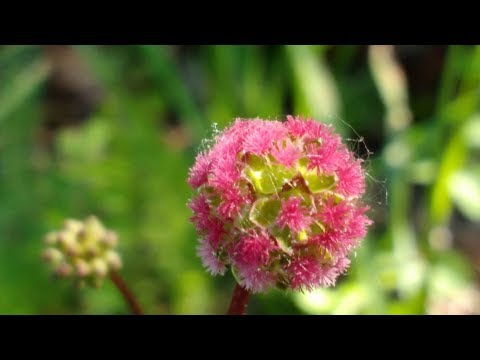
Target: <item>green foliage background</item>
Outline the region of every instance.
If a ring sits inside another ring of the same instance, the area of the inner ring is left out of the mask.
[[[473,239],[480,242],[480,114],[480,46],[448,46],[432,89],[412,95],[417,79],[406,76],[400,63],[389,47],[327,46],[76,46],[63,49],[84,66],[69,72],[76,82],[90,77],[103,94],[97,105],[73,122],[48,101],[48,87],[59,67],[46,46],[0,46],[0,313],[11,314],[121,314],[129,312],[113,285],[107,282],[100,290],[75,288],[69,280],[52,280],[47,266],[40,260],[43,234],[60,227],[64,218],[83,218],[92,213],[120,234],[120,249],[124,262],[123,275],[148,314],[208,314],[225,313],[234,282],[232,275],[217,279],[207,274],[196,255],[196,233],[188,220],[191,215],[186,203],[192,194],[185,181],[196,152],[205,145],[202,140],[238,117],[282,118],[292,112],[332,123],[359,155],[365,158],[369,176],[368,200],[375,225],[354,258],[349,274],[340,279],[336,287],[306,294],[275,291],[252,297],[249,309],[250,314],[379,314],[480,312],[476,281],[475,240],[469,249],[461,246],[462,229],[472,229]],[[50,116],[60,119],[60,125],[48,126]]]

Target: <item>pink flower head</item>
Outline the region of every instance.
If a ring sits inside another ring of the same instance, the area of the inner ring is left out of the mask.
[[[348,268],[350,252],[357,247],[365,236],[371,221],[366,215],[367,208],[360,199],[365,190],[364,173],[360,163],[334,132],[332,127],[312,120],[288,116],[287,121],[245,120],[238,119],[229,127],[216,136],[210,149],[197,157],[189,175],[188,183],[198,192],[189,204],[194,214],[191,219],[201,236],[199,254],[205,267],[214,275],[223,274],[229,266],[241,285],[253,292],[263,292],[274,286],[285,288],[310,290],[315,288],[334,285],[337,277]]]

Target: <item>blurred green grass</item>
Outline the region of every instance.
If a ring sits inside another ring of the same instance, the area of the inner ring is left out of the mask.
[[[252,297],[248,313],[275,314],[344,313],[377,314],[480,312],[475,259],[479,259],[480,185],[479,141],[480,47],[450,45],[440,59],[442,65],[422,92],[414,71],[409,73],[397,53],[408,48],[341,46],[83,46],[65,47],[1,46],[0,55],[0,313],[12,314],[61,313],[127,313],[127,308],[110,283],[100,290],[77,289],[68,281],[53,281],[40,257],[43,235],[68,217],[81,218],[94,213],[110,228],[118,230],[125,268],[121,271],[148,313],[205,314],[225,313],[234,281],[231,275],[216,279],[207,274],[196,255],[196,234],[188,219],[191,215],[186,204],[192,194],[185,181],[196,152],[204,145],[202,140],[230,123],[236,117],[284,118],[286,114],[300,114],[332,123],[359,155],[365,158],[369,177],[368,199],[375,225],[353,260],[351,269],[335,288],[318,290],[310,294],[273,292]],[[464,229],[472,229],[474,241],[465,246]]]

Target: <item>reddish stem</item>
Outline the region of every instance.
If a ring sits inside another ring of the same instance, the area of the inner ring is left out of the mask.
[[[126,284],[121,275],[114,271],[110,271],[110,277],[112,281],[116,286],[120,292],[130,308],[132,313],[136,315],[143,315],[143,312],[140,306],[135,297]]]
[[[249,299],[250,292],[237,283],[234,289],[230,305],[228,310],[227,315],[244,315],[246,311],[247,304]]]

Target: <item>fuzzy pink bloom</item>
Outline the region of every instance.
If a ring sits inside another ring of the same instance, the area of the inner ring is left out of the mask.
[[[318,287],[327,287],[335,285],[337,277],[344,272],[348,267],[351,261],[347,258],[343,257],[338,258],[333,264],[322,264],[318,262],[318,260],[313,257],[303,257],[305,258],[296,259],[289,265],[288,270],[292,279],[292,288],[297,289],[301,289],[312,290]]]
[[[195,224],[199,230],[205,230],[209,228],[210,208],[208,201],[205,195],[201,194],[200,195],[191,200],[188,205],[194,214],[191,218],[191,221],[195,223]]]
[[[340,155],[344,155],[338,151],[340,143],[340,138],[337,136],[332,136],[326,133],[325,137],[323,137],[321,143],[311,143],[306,146],[307,156],[309,160],[309,168],[318,170],[327,173],[331,173],[335,171],[345,159]]]
[[[347,225],[352,213],[353,207],[350,202],[344,201],[337,203],[331,198],[327,198],[323,203],[321,209],[318,214],[318,217],[322,223],[329,228],[334,229],[343,229]]]
[[[228,219],[235,217],[241,210],[242,208],[249,200],[245,197],[240,194],[239,191],[233,188],[225,188],[221,196],[222,200],[218,208],[218,212],[223,218]]]
[[[254,234],[242,237],[240,241],[236,245],[233,250],[232,258],[237,265],[245,267],[249,266],[257,268],[267,265],[270,257],[270,251],[276,247],[273,242],[264,234],[252,233]]]
[[[188,204],[194,214],[191,219],[202,238],[199,248],[199,254],[205,267],[213,274],[222,274],[230,266],[241,285],[253,292],[263,292],[274,286],[285,288],[310,290],[316,287],[333,285],[337,277],[347,269],[349,263],[348,256],[366,234],[371,221],[366,215],[367,207],[361,202],[361,195],[365,192],[364,173],[361,164],[342,142],[331,126],[309,119],[304,119],[288,116],[286,122],[236,119],[234,123],[216,136],[210,149],[198,156],[189,174],[188,182],[199,194]]]
[[[329,199],[324,202],[320,212],[318,213],[318,217],[322,223],[326,227],[326,231],[321,234],[312,237],[312,242],[319,244],[329,250],[344,254],[356,247],[360,239],[364,238],[367,232],[367,227],[373,222],[364,214],[368,209],[368,207],[361,207],[355,206],[350,202],[346,201],[342,201],[338,204],[334,203],[333,199]]]
[[[210,243],[206,239],[201,239],[198,248],[198,253],[201,259],[203,264],[209,272],[213,275],[223,275],[226,270],[225,264],[221,262],[218,258],[214,249]]]
[[[273,156],[279,163],[288,167],[294,166],[294,164],[302,155],[301,149],[299,149],[289,138],[285,142],[281,142],[277,143],[277,146],[273,148],[271,152]]]
[[[265,154],[272,147],[274,142],[281,139],[285,137],[286,129],[279,123],[262,121],[256,126],[251,128],[251,132],[247,133],[244,142],[244,149],[246,152],[250,152],[254,154],[261,155]]]
[[[334,285],[336,280],[335,271],[333,271],[331,266],[323,265],[315,257],[304,257],[292,261],[287,270],[291,279],[291,287],[296,290],[305,289],[310,291],[320,286],[325,287]]]
[[[373,223],[365,214],[369,207],[363,207],[361,208],[355,208],[352,213],[352,216],[350,220],[348,225],[345,230],[348,237],[356,239],[361,239],[365,237],[367,233],[367,228]]]
[[[310,243],[320,246],[326,249],[331,253],[335,254],[338,256],[344,256],[345,253],[349,251],[352,245],[350,241],[354,240],[345,237],[343,232],[341,230],[331,229],[317,235],[313,235],[310,240]]]
[[[286,126],[289,132],[294,136],[300,138],[304,138],[308,141],[317,140],[322,138],[322,134],[327,130],[327,125],[311,120],[304,120],[301,118],[296,118],[292,116],[287,116],[287,121]]]
[[[238,270],[240,277],[240,284],[248,290],[254,293],[267,291],[271,287],[275,284],[276,276],[269,271],[260,269],[255,269],[251,267],[240,267]]]
[[[210,162],[210,157],[203,153],[199,153],[195,161],[195,165],[190,169],[189,175],[188,182],[193,188],[197,188],[207,182],[208,173],[210,168],[211,160]]]
[[[339,274],[341,274],[345,272],[350,265],[350,263],[351,263],[349,259],[345,257],[342,257],[338,258],[334,265],[335,271]]]
[[[207,240],[208,238],[209,243],[216,247],[218,247],[221,241],[222,237],[226,234],[223,221],[218,218],[213,218],[209,220],[208,225]]]
[[[265,234],[254,234],[243,237],[233,248],[232,261],[236,267],[240,278],[241,285],[254,292],[261,292],[271,285],[275,278],[273,275],[264,269],[269,263],[270,259],[270,252],[277,247]]]
[[[223,190],[232,187],[235,183],[240,178],[240,174],[236,166],[236,159],[234,154],[229,155],[220,158],[216,158],[214,162],[212,174],[212,178],[209,182],[210,184]]]
[[[282,206],[279,214],[277,219],[277,223],[283,230],[287,225],[289,229],[295,232],[300,231],[304,229],[308,226],[310,222],[310,218],[306,215],[306,211],[301,205],[301,199],[295,197],[291,197],[282,202]]]
[[[357,160],[352,159],[343,163],[337,170],[337,175],[339,179],[338,190],[339,193],[345,196],[361,196],[365,191],[365,182],[363,174],[363,170],[361,167],[361,159]]]

